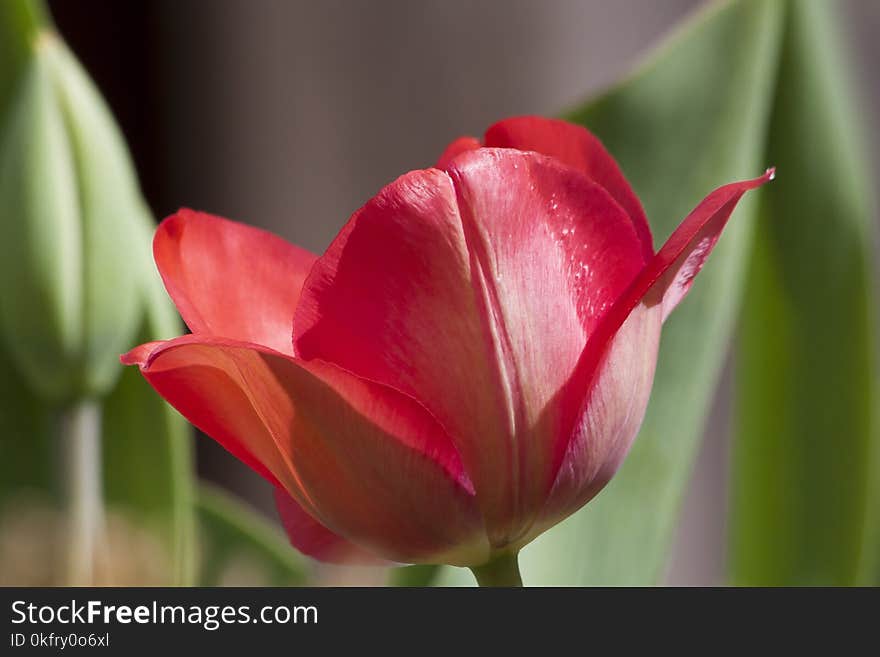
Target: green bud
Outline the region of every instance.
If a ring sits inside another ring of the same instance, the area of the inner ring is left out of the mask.
[[[141,320],[143,266],[137,250],[142,249],[140,228],[145,210],[131,162],[121,134],[101,96],[66,46],[55,36],[40,33],[19,76],[0,136],[0,331],[14,363],[35,392],[53,403],[108,393],[120,374],[117,357],[135,341]]]
[[[42,26],[46,24],[48,19],[43,3],[39,0],[3,0],[0,4],[0,118],[5,111],[14,85],[21,69],[31,50],[31,45]]]

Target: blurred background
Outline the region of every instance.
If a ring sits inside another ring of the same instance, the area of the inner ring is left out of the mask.
[[[265,227],[319,254],[352,213],[386,183],[405,171],[430,165],[448,141],[462,134],[478,134],[500,117],[526,113],[554,115],[621,76],[683,16],[700,3],[694,0],[564,0],[485,2],[450,0],[362,2],[335,0],[320,2],[253,0],[115,2],[111,0],[55,0],[49,3],[57,26],[106,97],[131,147],[146,198],[158,218],[185,205]],[[667,583],[695,585],[721,582],[724,569],[728,439],[725,428],[730,374],[726,373],[694,472],[667,575]],[[842,1],[846,37],[876,163],[879,159],[880,91],[877,74],[880,4],[872,0]],[[270,487],[208,439],[198,441],[199,474],[237,491],[274,518]]]

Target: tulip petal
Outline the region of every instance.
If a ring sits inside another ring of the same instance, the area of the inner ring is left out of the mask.
[[[612,339],[606,358],[601,361],[596,378],[589,387],[550,495],[530,537],[536,536],[583,506],[605,486],[616,472],[633,443],[645,414],[652,386],[662,324],[659,306],[650,307],[639,303]]]
[[[191,422],[290,494],[305,511],[330,531],[383,558],[403,562],[440,562],[466,565],[486,559],[488,547],[473,492],[454,447],[435,420],[418,403],[388,387],[361,379],[321,361],[304,363],[260,346],[192,334],[164,343],[142,360],[143,350],[131,352],[150,384]]]
[[[773,179],[776,170],[769,168],[764,175],[754,179],[728,184],[713,191],[685,218],[654,257],[642,270],[604,316],[591,336],[578,364],[576,376],[583,384],[591,379],[611,340],[633,310],[641,303],[651,306],[659,305],[663,322],[686,295],[693,281],[711,252],[736,205],[745,193],[760,186]]]
[[[581,126],[560,120],[534,116],[525,116],[506,119],[494,124],[485,132],[484,146],[511,148],[545,154],[581,171],[594,181],[606,189],[628,214],[642,243],[644,256],[649,259],[653,254],[653,241],[649,225],[641,204],[616,162],[597,137]]]
[[[449,432],[473,481],[493,546],[506,545],[526,531],[544,502],[567,444],[557,441],[561,393],[596,323],[644,265],[640,241],[627,215],[605,190],[573,169],[544,156],[507,149],[482,148],[455,156],[448,174],[437,170],[414,171],[391,184],[357,213],[315,265],[305,285],[294,323],[295,347],[304,358],[322,358],[368,379],[385,383],[421,401]]]
[[[324,562],[343,564],[380,564],[385,562],[376,556],[328,529],[311,515],[282,488],[275,487],[275,499],[280,519],[292,545],[301,553]]]
[[[137,347],[120,357],[124,365],[138,365],[144,376],[163,397],[200,429],[222,445],[225,449],[276,487],[281,486],[287,468],[273,441],[265,440],[267,431],[259,417],[250,411],[238,412],[243,403],[241,387],[220,368],[191,357],[188,353],[182,352],[175,368],[167,363],[175,353],[171,350],[162,360],[163,374],[156,374],[158,368],[153,368],[152,361],[171,347],[190,345],[196,348],[210,338],[195,334],[166,341],[150,342]],[[216,401],[212,405],[200,406],[203,400],[209,397]],[[175,371],[179,371],[180,383],[174,383]],[[210,353],[211,345],[203,348]],[[156,381],[161,381],[162,387],[157,386]]]
[[[771,168],[763,175],[754,179],[728,184],[713,191],[685,218],[639,275],[602,322],[612,334],[623,322],[639,301],[662,303],[662,317],[664,321],[686,295],[693,281],[713,249],[723,229],[740,199],[748,191],[759,187],[774,178],[775,170]],[[591,340],[600,340],[606,336],[596,335]]]
[[[644,416],[651,386],[661,324],[684,297],[719,237],[735,206],[746,191],[758,187],[773,178],[772,169],[759,178],[727,185],[715,190],[692,211],[609,311],[591,336],[572,379],[572,396],[587,392],[552,493],[537,528],[551,526],[584,504],[609,481],[627,452]],[[573,398],[567,408],[573,408],[576,402]]]
[[[315,259],[314,255],[260,229],[203,213],[183,209],[161,222],[154,239],[154,257],[169,294],[192,332],[260,344],[291,355],[290,328],[302,285]]]
[[[664,321],[686,295],[694,279],[714,247],[733,210],[745,192],[759,187],[775,177],[775,169],[771,168],[758,178],[726,185],[712,192],[691,212],[669,238],[639,278],[636,288],[643,286],[646,291],[654,287],[662,290],[663,316]]]

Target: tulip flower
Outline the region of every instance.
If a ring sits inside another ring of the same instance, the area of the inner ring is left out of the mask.
[[[141,345],[122,357],[125,364],[137,364],[154,388],[192,422],[274,485],[280,514],[294,546],[319,559],[451,564],[471,567],[481,582],[516,582],[515,556],[520,548],[588,502],[611,479],[629,449],[643,419],[652,384],[662,323],[686,294],[742,194],[771,179],[772,174],[718,188],[703,200],[656,253],[642,206],[612,157],[588,130],[560,121],[528,117],[504,120],[489,129],[482,143],[469,137],[454,141],[433,168],[409,172],[390,184],[354,214],[320,258],[259,229],[184,209],[162,222],[154,239],[154,256],[169,293],[193,335]]]

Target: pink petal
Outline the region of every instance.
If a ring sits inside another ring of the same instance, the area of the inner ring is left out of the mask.
[[[489,550],[471,487],[452,444],[437,423],[419,404],[390,388],[358,378],[331,365],[317,361],[304,363],[260,346],[194,335],[166,342],[139,362],[142,372],[153,387],[195,425],[289,493],[303,509],[328,530],[385,559],[403,562],[481,563]]]
[[[551,119],[535,116],[525,116],[506,119],[495,124],[486,131],[484,142],[487,147],[502,147],[537,152],[551,156],[567,165],[578,169],[607,190],[629,215],[642,243],[644,256],[649,259],[653,254],[653,243],[650,228],[641,204],[613,157],[607,151],[598,138],[581,126],[557,119]]]
[[[282,488],[275,487],[275,501],[282,524],[293,546],[301,553],[321,561],[340,564],[347,563],[380,564],[385,562],[376,556],[328,529],[311,515]]]
[[[616,472],[633,443],[643,420],[651,392],[662,324],[659,306],[650,307],[640,304],[629,316],[612,340],[606,357],[601,361],[597,375],[582,402],[581,410],[551,493],[530,538],[553,526],[584,505],[605,486]]]
[[[606,191],[576,171],[544,156],[507,149],[481,149],[457,155],[448,174],[436,170],[416,171],[399,178],[359,211],[315,265],[304,287],[294,323],[295,348],[304,358],[321,358],[371,380],[382,382],[422,401],[449,432],[472,479],[494,546],[507,544],[526,531],[545,500],[567,443],[559,426],[561,394],[596,323],[643,266],[641,245],[628,216]]]
[[[161,223],[154,238],[154,257],[169,294],[192,332],[260,344],[291,355],[290,328],[302,285],[316,257],[264,230],[184,208]]]

